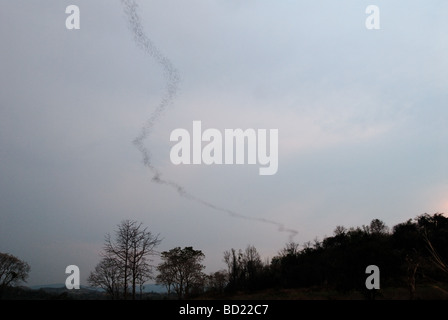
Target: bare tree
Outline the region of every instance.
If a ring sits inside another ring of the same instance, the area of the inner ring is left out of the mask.
[[[246,275],[245,275],[247,279],[248,280],[252,281],[260,270],[262,269],[263,265],[261,259],[261,257],[254,245],[248,245],[245,250],[242,259],[242,261]]]
[[[407,272],[406,276],[408,287],[409,288],[410,300],[412,300],[415,298],[416,288],[416,277],[418,269],[420,265],[420,262],[421,258],[416,251],[415,249],[413,253],[414,254],[410,254],[406,255],[405,260],[406,262]]]
[[[123,288],[122,282],[123,278],[120,268],[118,268],[118,262],[114,259],[110,257],[104,257],[96,267],[94,271],[90,274],[87,280],[90,285],[104,289],[109,296],[113,299],[119,299],[121,293]]]
[[[131,286],[132,299],[135,299],[137,282],[142,286],[142,282],[147,281],[150,277],[151,266],[149,257],[155,254],[154,248],[161,242],[158,236],[155,236],[145,228],[142,227],[142,223],[129,220],[123,220],[118,226],[113,240],[109,234],[106,235],[104,250],[104,257],[113,258],[117,263],[117,267],[120,271],[123,281],[123,297],[127,300],[129,286]]]
[[[426,229],[423,233],[423,237],[425,242],[426,242],[427,247],[432,259],[433,264],[441,270],[446,273],[448,273],[448,265],[444,262],[442,258],[434,247],[428,236]]]
[[[10,254],[4,253],[0,253],[0,297],[2,294],[3,290],[9,286],[15,285],[21,282],[21,281],[25,282],[28,277],[30,270],[30,266],[25,262],[14,256]]]
[[[252,245],[248,245],[244,251],[240,250],[236,251],[233,247],[230,251],[224,251],[224,261],[227,265],[229,278],[229,290],[241,289],[245,289],[250,286],[254,285],[257,277],[263,269],[263,265],[261,257],[256,248]]]
[[[137,270],[136,277],[136,281],[135,281],[139,288],[140,299],[141,298],[143,293],[144,285],[147,281],[153,278],[153,270],[152,266],[148,263],[146,263],[146,260],[147,259],[143,258],[138,269]]]
[[[243,271],[242,270],[241,262],[243,254],[241,250],[237,251],[233,248],[229,251],[225,251],[224,254],[224,262],[227,264],[228,270],[229,283],[231,287],[239,286],[238,285]]]

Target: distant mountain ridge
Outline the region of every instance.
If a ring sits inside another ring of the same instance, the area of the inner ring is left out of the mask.
[[[64,291],[67,290],[65,284],[63,283],[54,283],[56,284],[35,285],[25,287],[30,289],[35,290],[43,289],[47,291],[56,291],[60,290]],[[161,285],[155,284],[145,284],[143,289],[142,291],[146,293],[152,292],[159,293],[166,293],[167,291],[165,287]],[[104,292],[104,289],[100,288],[81,285],[80,286],[80,290],[87,290],[99,292]]]

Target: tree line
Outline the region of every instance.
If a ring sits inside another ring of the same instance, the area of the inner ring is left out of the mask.
[[[222,254],[226,269],[206,274],[202,271],[206,268],[202,263],[205,257],[204,253],[191,247],[178,247],[160,253],[161,263],[153,268],[148,264],[150,259],[141,259],[142,263],[136,266],[129,275],[131,282],[126,280],[125,265],[125,251],[110,250],[111,240],[107,237],[105,249],[107,261],[121,260],[108,264],[111,269],[95,269],[89,278],[90,284],[104,287],[112,298],[127,299],[127,283],[131,283],[132,293],[129,297],[134,298],[134,272],[147,275],[147,278],[137,278],[139,286],[151,278],[166,287],[168,294],[175,294],[179,300],[207,294],[214,296],[230,295],[236,292],[248,292],[271,288],[304,288],[315,287],[333,289],[342,292],[358,291],[366,294],[369,299],[374,291],[367,290],[365,285],[367,265],[377,265],[381,271],[381,282],[383,287],[407,287],[410,299],[415,298],[417,283],[423,281],[448,283],[448,218],[441,214],[437,213],[433,215],[424,214],[396,225],[391,230],[382,220],[374,219],[368,225],[348,228],[337,225],[332,236],[326,237],[321,241],[307,242],[302,245],[292,242],[287,244],[269,261],[263,261],[259,252],[253,245],[248,245],[244,250],[231,248]],[[156,236],[147,241],[152,244],[147,254],[157,254],[153,249],[160,241]],[[118,230],[131,225],[138,229],[142,225],[126,220],[120,226]],[[146,256],[144,251],[133,250],[129,255],[130,261],[134,261],[133,255]],[[122,237],[118,237],[114,247],[127,248]],[[111,270],[117,271],[115,278],[110,277]],[[140,231],[136,230],[130,234],[138,235]],[[157,276],[153,277],[152,271],[157,271]],[[140,266],[145,272],[139,272]]]
[[[110,299],[135,299],[141,296],[144,285],[151,280],[166,287],[168,296],[174,296],[178,299],[187,299],[197,297],[228,297],[238,292],[250,292],[273,288],[278,289],[309,288],[314,287],[346,293],[354,291],[364,293],[367,298],[372,298],[376,290],[367,290],[365,285],[367,265],[377,265],[381,271],[381,287],[407,287],[409,299],[415,299],[417,291],[417,284],[425,282],[448,284],[448,218],[438,212],[432,215],[424,214],[389,228],[382,220],[374,219],[368,225],[347,228],[343,226],[337,226],[334,230],[333,235],[299,245],[294,242],[288,243],[270,260],[263,261],[259,252],[253,245],[248,245],[244,250],[232,248],[223,252],[223,258],[226,268],[206,275],[203,261],[206,255],[201,251],[189,246],[183,248],[177,247],[167,251],[159,252],[155,249],[161,242],[159,235],[155,235],[137,221],[127,220],[122,221],[112,235],[106,234],[100,261],[88,277],[89,284],[95,287],[103,288]],[[28,264],[9,254],[0,254],[0,290],[26,280],[30,269]],[[154,256],[160,257],[161,263],[154,265]]]

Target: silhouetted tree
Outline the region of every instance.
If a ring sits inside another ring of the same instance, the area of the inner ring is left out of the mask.
[[[335,228],[333,236],[326,237],[321,241],[315,240],[313,245],[310,241],[305,243],[301,251],[299,245],[294,243],[287,244],[285,248],[277,256],[272,259],[271,268],[277,284],[286,287],[307,287],[314,286],[334,288],[343,291],[358,290],[365,291],[365,270],[367,266],[373,264],[379,266],[386,279],[396,273],[396,257],[392,249],[389,230],[385,223],[378,219],[374,219],[368,226],[348,228],[339,225]]]
[[[425,279],[431,279],[431,281],[447,281],[447,272],[445,272],[443,267],[448,259],[448,218],[441,214],[437,213],[433,215],[424,214],[394,226],[392,235],[393,245],[400,259],[400,263],[404,280],[409,289],[410,300],[416,298],[417,283]]]
[[[188,298],[193,291],[202,291],[204,286],[205,276],[202,271],[206,267],[201,263],[205,257],[201,250],[195,250],[191,247],[186,247],[183,249],[177,247],[175,248],[161,253],[162,263],[157,267],[159,274],[156,279],[158,284],[163,284],[169,287],[173,287],[179,299]]]
[[[227,269],[229,281],[228,288],[229,290],[233,290],[239,287],[239,285],[242,280],[243,271],[242,266],[242,252],[240,249],[238,252],[233,248],[228,251],[224,251],[224,261],[227,265]]]
[[[122,282],[124,278],[121,269],[118,265],[120,263],[116,259],[109,257],[104,257],[98,264],[93,272],[91,272],[87,280],[91,286],[98,287],[104,289],[109,296],[113,299],[119,299],[123,291],[124,286]]]
[[[141,285],[151,277],[151,273],[150,256],[155,254],[154,248],[160,244],[161,240],[150,232],[139,223],[135,221],[125,220],[118,225],[118,228],[115,232],[115,236],[113,239],[108,233],[106,236],[103,256],[107,259],[112,259],[109,261],[114,261],[114,265],[119,269],[119,273],[122,278],[123,294],[123,298],[127,300],[129,286],[131,286],[131,296],[134,300],[136,296],[136,289],[137,285]]]
[[[243,253],[241,262],[242,264],[242,269],[244,270],[244,274],[245,286],[250,289],[257,287],[257,283],[258,277],[262,272],[263,266],[260,255],[256,248],[252,245],[248,245]]]
[[[425,232],[424,234],[424,239],[427,245],[433,262],[435,266],[442,270],[443,272],[448,273],[448,265],[444,260],[439,254],[432,244],[431,240],[429,239],[427,234]]]
[[[434,268],[440,271],[437,276],[444,279],[448,272],[448,218],[441,214],[437,213],[431,216],[426,214],[420,216],[416,218],[419,228],[419,230],[425,245],[426,252],[429,258],[428,260]]]
[[[228,290],[251,289],[259,288],[263,286],[262,281],[260,278],[266,272],[265,267],[262,262],[261,257],[256,248],[252,245],[248,245],[244,251],[240,250],[236,251],[234,248],[224,252],[224,261],[227,265],[229,281]]]
[[[0,253],[0,298],[1,298],[3,291],[8,287],[19,284],[21,281],[25,282],[28,277],[30,271],[30,267],[27,263],[12,255],[7,253]]]
[[[166,287],[168,296],[170,296],[172,292],[172,288],[174,288],[175,276],[175,274],[176,270],[168,264],[159,264],[157,268],[159,272],[159,273],[156,277],[156,283],[164,285]]]
[[[284,248],[280,251],[277,256],[272,259],[271,264],[271,270],[276,282],[283,287],[287,287],[287,288],[299,286],[300,284],[300,276],[302,271],[299,266],[299,261],[300,257],[305,255],[307,252],[311,251],[311,243],[309,242],[305,244],[305,249],[300,253],[300,244],[293,242],[291,242],[286,244]]]
[[[208,291],[214,293],[221,294],[225,291],[224,290],[228,283],[228,275],[226,271],[225,270],[221,270],[215,272],[208,275],[207,280],[207,289]]]
[[[387,234],[389,231],[389,229],[384,222],[378,219],[375,219],[371,221],[371,222],[368,229],[370,233],[375,234]]]

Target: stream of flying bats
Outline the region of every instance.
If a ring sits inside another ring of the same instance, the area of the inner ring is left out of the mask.
[[[151,154],[144,142],[148,137],[156,123],[165,111],[167,107],[173,103],[178,91],[180,79],[178,71],[173,65],[169,58],[164,55],[153,42],[144,32],[138,11],[138,5],[135,0],[121,0],[129,28],[133,35],[136,45],[157,63],[162,68],[166,81],[166,85],[164,93],[161,100],[154,111],[150,115],[141,129],[139,135],[134,139],[133,143],[141,153],[144,165],[149,168],[152,174],[152,181],[158,184],[166,185],[176,190],[181,197],[194,201],[204,206],[219,212],[224,213],[231,217],[236,218],[270,224],[276,226],[280,232],[285,232],[289,233],[289,241],[292,242],[294,237],[298,233],[297,231],[286,227],[281,223],[273,220],[248,216],[236,212],[216,205],[201,198],[190,194],[185,188],[174,181],[162,178],[162,174],[152,163],[151,158]]]

